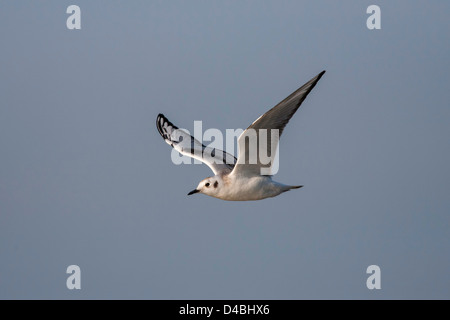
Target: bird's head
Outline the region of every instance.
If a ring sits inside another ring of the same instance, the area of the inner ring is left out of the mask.
[[[197,193],[202,193],[213,197],[217,195],[221,184],[221,180],[216,176],[212,177],[210,177],[203,180],[198,184],[197,188],[188,193],[188,195],[191,195]]]

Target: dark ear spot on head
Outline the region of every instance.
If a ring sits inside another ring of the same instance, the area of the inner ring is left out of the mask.
[[[218,181],[215,181],[213,186],[215,187],[213,188],[217,188],[218,184]]]

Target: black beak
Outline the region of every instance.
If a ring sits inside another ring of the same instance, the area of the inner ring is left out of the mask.
[[[195,189],[193,190],[192,191],[187,194],[190,195],[191,195],[199,192],[200,190]]]

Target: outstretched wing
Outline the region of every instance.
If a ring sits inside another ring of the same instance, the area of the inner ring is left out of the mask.
[[[294,114],[325,72],[323,71],[298,89],[274,107],[261,116],[256,120],[242,133],[238,139],[238,150],[239,148],[238,160],[232,174],[244,175],[248,176],[257,175],[269,175],[263,172],[269,172],[275,158],[278,141],[286,125]],[[270,161],[261,161],[260,154],[270,159]],[[277,131],[272,132],[273,128]]]
[[[219,149],[207,147],[186,132],[173,125],[163,114],[158,114],[156,121],[156,125],[159,132],[167,144],[171,145],[176,150],[182,154],[196,159],[201,161],[210,167],[215,174],[231,172],[237,160],[234,156]]]

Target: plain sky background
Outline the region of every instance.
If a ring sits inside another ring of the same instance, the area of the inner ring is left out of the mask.
[[[450,124],[449,1],[76,1],[0,1],[0,299],[450,299]],[[204,165],[174,165],[170,159],[171,148],[160,138],[155,126],[156,115],[162,112],[175,124],[193,131],[194,120],[203,120],[203,128],[245,128],[255,119],[324,69],[328,70],[285,129],[280,144],[280,169],[274,179],[287,184],[301,184],[306,187],[258,202],[228,202],[201,195],[185,195],[212,172]],[[66,289],[66,267],[75,263],[81,267],[81,290]],[[66,8],[73,3],[81,7],[81,30],[66,29]],[[366,268],[373,263],[381,267],[381,290],[366,289]],[[381,30],[366,29],[367,9],[372,3],[381,6]]]

